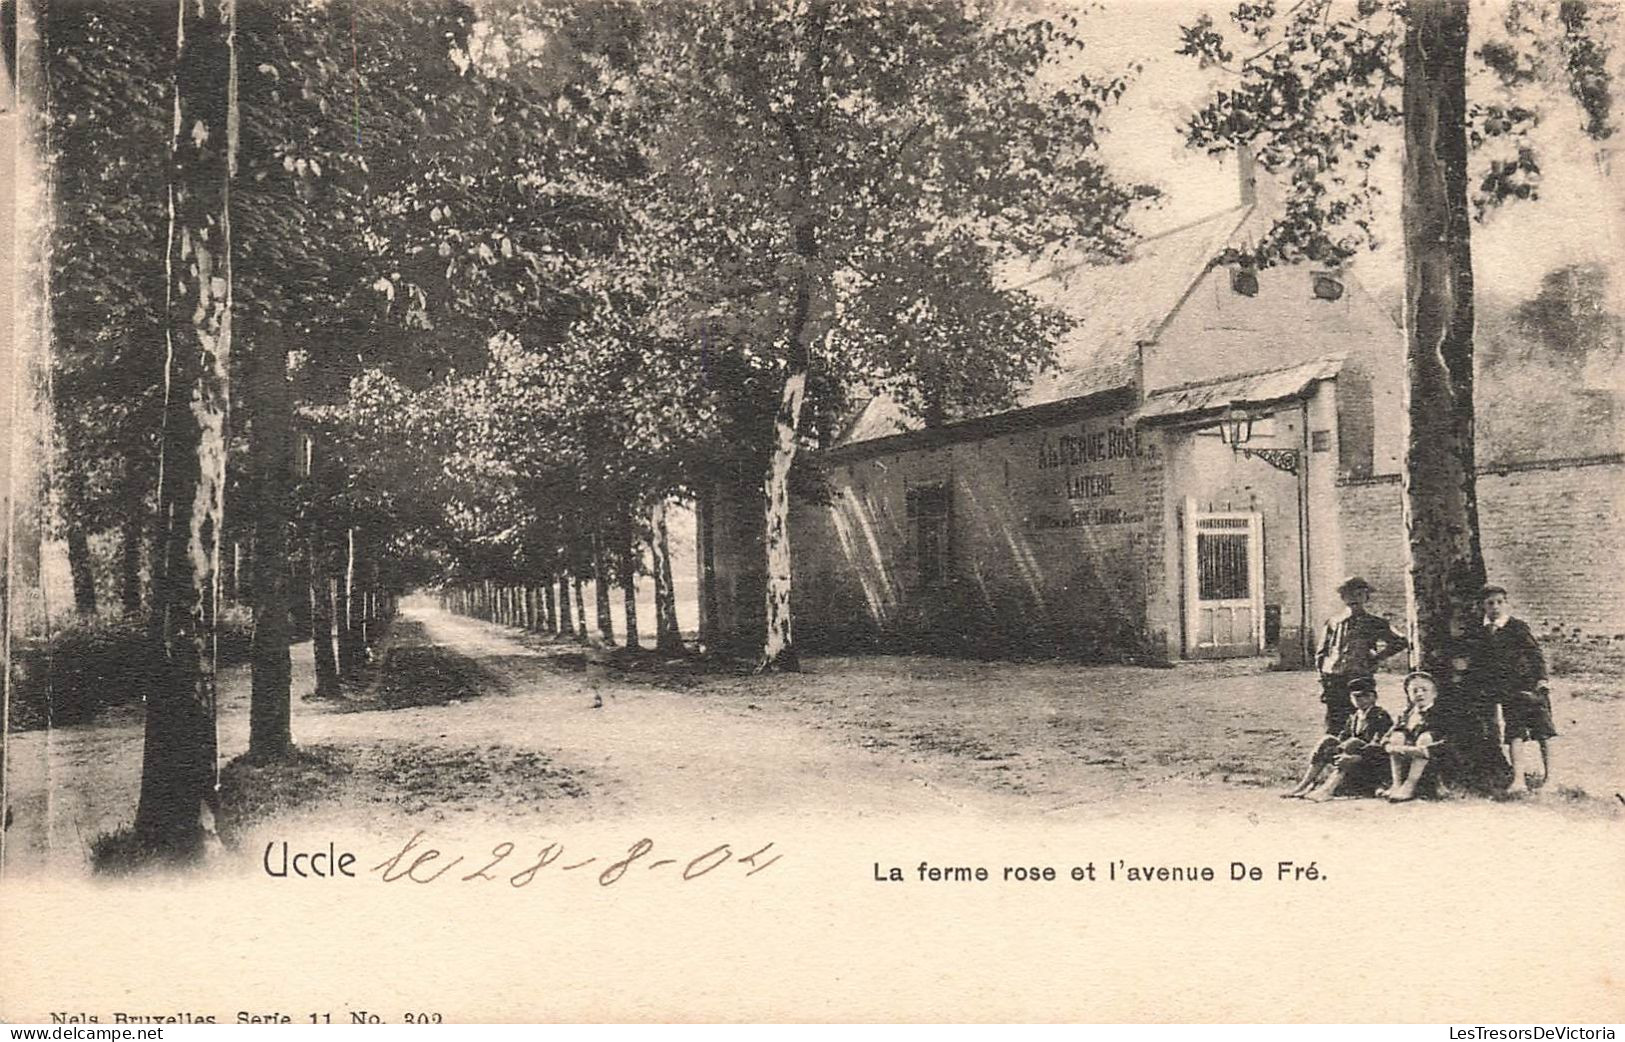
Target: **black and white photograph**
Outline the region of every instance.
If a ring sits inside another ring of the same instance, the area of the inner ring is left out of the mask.
[[[1625,1018],[1625,5],[1615,0],[2,0],[7,87],[0,112],[0,656],[0,1022],[54,1025],[646,1022],[928,1022],[1602,1024]]]

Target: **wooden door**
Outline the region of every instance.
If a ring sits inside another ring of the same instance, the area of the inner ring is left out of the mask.
[[[1185,654],[1192,658],[1218,658],[1256,655],[1263,652],[1262,585],[1263,572],[1261,515],[1254,513],[1204,513],[1186,510],[1184,567],[1186,619]]]

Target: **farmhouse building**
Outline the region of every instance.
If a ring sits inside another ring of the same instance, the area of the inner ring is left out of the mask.
[[[1377,584],[1377,611],[1404,616],[1404,546],[1399,477],[1404,440],[1404,337],[1396,315],[1346,273],[1299,265],[1252,271],[1212,263],[1228,247],[1255,243],[1268,224],[1244,161],[1241,205],[1141,242],[1128,262],[1058,273],[1060,301],[1077,320],[1049,371],[1036,379],[1010,411],[925,429],[907,420],[888,398],[873,398],[819,461],[829,495],[792,509],[793,603],[798,644],[831,649],[895,647],[969,654],[1034,654],[1135,661],[1274,655],[1285,667],[1307,663],[1318,622],[1340,607],[1334,589],[1354,571]],[[1479,477],[1485,547],[1490,571],[1517,592],[1520,614],[1548,633],[1610,639],[1625,634],[1625,599],[1596,589],[1595,562],[1625,557],[1620,455],[1507,462]],[[761,508],[755,498],[718,496],[701,511],[702,632],[716,643],[750,645],[762,632]]]

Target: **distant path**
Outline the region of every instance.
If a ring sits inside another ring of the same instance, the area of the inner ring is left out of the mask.
[[[823,814],[847,818],[889,814],[999,809],[1005,798],[941,780],[934,772],[835,741],[769,713],[740,712],[700,690],[676,692],[562,671],[556,658],[580,654],[580,648],[566,643],[535,645],[505,628],[439,611],[418,610],[408,616],[423,625],[432,640],[469,657],[502,682],[503,694],[455,706],[414,712],[439,712],[444,726],[455,726],[458,740],[468,744],[496,742],[543,751],[560,767],[590,772],[587,804],[598,812],[729,817],[745,813]],[[592,709],[595,690],[603,694],[605,706]]]

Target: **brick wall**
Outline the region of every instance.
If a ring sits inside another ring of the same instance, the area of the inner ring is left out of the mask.
[[[1147,555],[1161,552],[1161,459],[1141,439],[1124,409],[1026,430],[957,443],[835,461],[823,475],[832,494],[829,504],[796,503],[793,537],[798,638],[813,647],[885,646],[998,656],[1025,653],[1093,659],[1164,658],[1170,620],[1160,619],[1148,627]],[[922,582],[907,505],[908,491],[925,486],[943,486],[950,496],[949,574],[933,585]]]
[[[1478,477],[1481,534],[1489,576],[1510,589],[1515,611],[1539,633],[1573,639],[1625,640],[1625,587],[1619,583],[1620,562],[1625,559],[1625,459],[1609,457],[1485,468]],[[1342,484],[1342,528],[1346,567],[1365,576],[1379,588],[1377,607],[1388,616],[1403,614],[1405,545],[1401,514],[1401,486],[1394,478]]]

